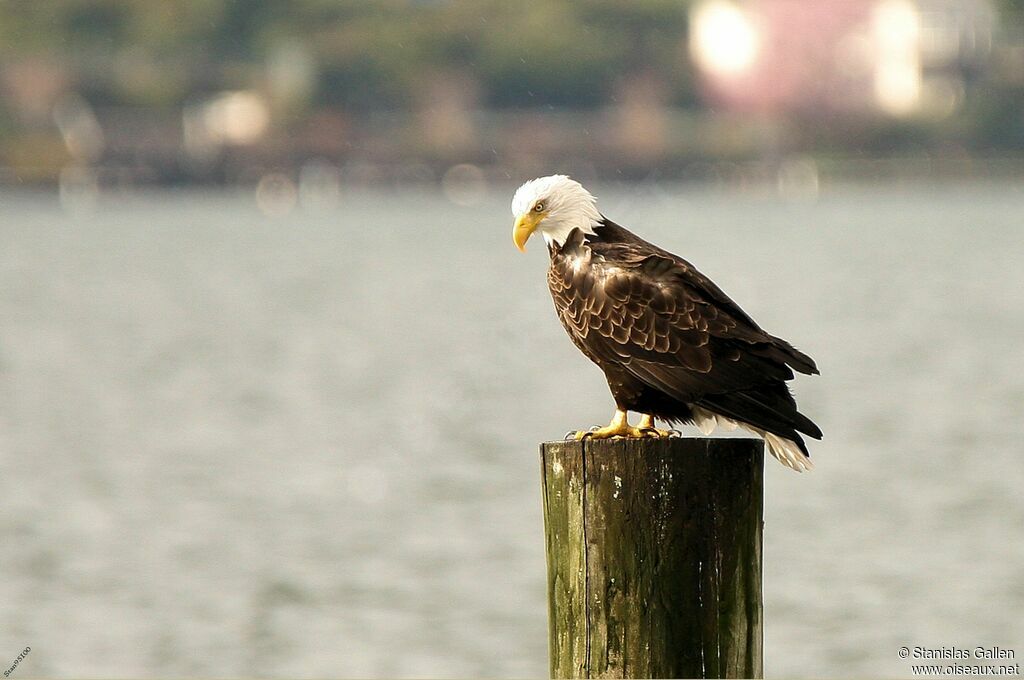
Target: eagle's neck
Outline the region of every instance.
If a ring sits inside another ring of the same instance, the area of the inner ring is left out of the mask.
[[[542,222],[541,232],[549,248],[559,248],[563,247],[572,234],[578,231],[586,238],[596,235],[596,230],[602,226],[605,220],[592,203],[588,203],[578,206],[561,206],[553,210]]]
[[[581,252],[590,244],[603,241],[605,236],[602,222],[587,231],[580,229],[573,229],[559,242],[548,240],[549,253],[553,259],[561,255],[567,256]]]
[[[587,243],[595,239],[600,239],[600,231],[605,221],[602,216],[600,219],[590,219],[585,222],[570,223],[561,225],[557,228],[544,231],[544,240],[548,245],[548,250],[559,251],[571,244],[578,245]]]

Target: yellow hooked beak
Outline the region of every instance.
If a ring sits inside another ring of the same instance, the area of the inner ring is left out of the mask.
[[[514,243],[521,252],[525,252],[525,245],[528,240],[539,224],[546,217],[547,212],[540,212],[530,211],[518,217],[515,222],[512,235]]]

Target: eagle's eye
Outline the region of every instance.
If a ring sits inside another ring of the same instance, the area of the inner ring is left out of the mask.
[[[538,212],[543,212],[545,208],[545,206],[544,202],[538,202],[534,207],[534,211],[540,213]]]

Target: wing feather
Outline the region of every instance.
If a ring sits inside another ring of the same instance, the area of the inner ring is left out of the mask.
[[[736,418],[755,416],[766,428],[795,436],[794,428],[817,437],[821,434],[813,424],[799,413],[783,382],[793,378],[791,367],[803,372],[817,372],[812,360],[764,331],[717,287],[685,261],[644,242],[584,243],[570,238],[559,253],[553,253],[548,282],[560,317],[575,344],[594,361],[614,363],[645,384],[685,403],[720,403],[719,411]],[[786,397],[775,394],[779,385]]]

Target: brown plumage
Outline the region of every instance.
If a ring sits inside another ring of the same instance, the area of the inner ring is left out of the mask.
[[[794,377],[793,370],[812,375],[818,372],[813,360],[784,341],[765,332],[711,281],[683,259],[645,241],[611,221],[603,218],[590,234],[574,228],[561,244],[549,240],[550,264],[547,279],[558,316],[575,345],[604,371],[615,402],[621,410],[649,414],[671,423],[690,423],[703,412],[736,422],[762,434],[768,433],[793,441],[807,457],[808,452],[800,433],[821,439],[821,430],[798,410],[785,382]]]

